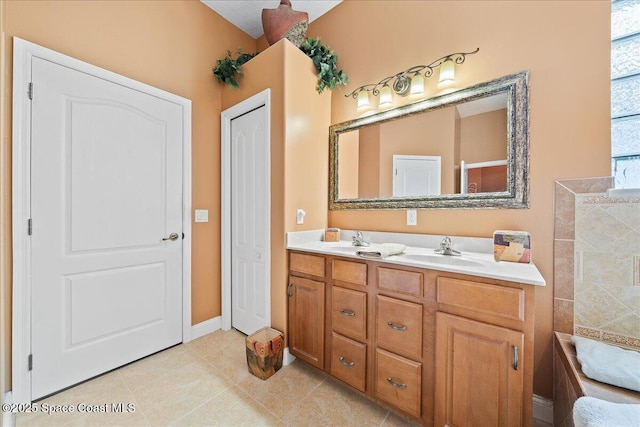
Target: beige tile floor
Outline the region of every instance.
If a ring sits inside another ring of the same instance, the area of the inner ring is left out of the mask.
[[[284,367],[265,382],[253,376],[247,370],[245,352],[245,335],[233,330],[228,332],[218,331],[186,344],[174,347],[113,371],[37,402],[38,406],[70,405],[77,411],[73,413],[45,413],[17,414],[17,426],[252,426],[408,426],[413,424],[359,395],[328,376],[298,361]],[[79,405],[111,407],[113,403],[133,404],[136,411],[127,413],[105,412],[78,412]]]

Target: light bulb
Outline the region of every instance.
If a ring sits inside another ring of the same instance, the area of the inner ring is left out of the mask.
[[[360,110],[367,108],[370,106],[369,98],[368,93],[366,90],[362,90],[358,92],[357,99],[357,109]]]
[[[442,64],[440,70],[439,80],[438,87],[442,87],[447,86],[451,84],[455,81],[455,63],[450,59],[446,59]]]
[[[424,93],[424,80],[423,76],[419,73],[416,73],[411,79],[410,95],[419,95]]]
[[[392,95],[391,88],[387,85],[386,84],[380,89],[380,94],[379,107],[386,107],[392,105]]]

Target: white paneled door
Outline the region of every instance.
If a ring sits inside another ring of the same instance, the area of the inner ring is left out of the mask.
[[[34,56],[32,66],[31,216],[32,220],[31,253],[32,399],[36,399],[178,343],[182,341],[182,179],[183,112],[180,105]]]
[[[435,156],[395,155],[393,155],[393,197],[437,195],[441,195],[441,156]]]
[[[262,106],[231,120],[231,237],[232,243],[231,266],[231,326],[246,334],[250,334],[263,327],[270,325],[269,299],[269,232],[270,228],[269,217],[269,148],[266,123],[266,107]]]

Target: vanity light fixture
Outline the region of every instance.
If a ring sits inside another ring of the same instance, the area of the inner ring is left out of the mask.
[[[380,90],[379,108],[380,107],[384,107],[391,106],[393,102],[391,88],[387,85],[385,84]]]
[[[374,96],[380,96],[379,107],[389,106],[392,101],[391,87],[396,94],[401,96],[412,95],[416,95],[424,93],[424,78],[430,78],[433,74],[435,69],[440,67],[439,83],[439,87],[449,86],[455,80],[455,65],[459,65],[465,62],[466,56],[474,54],[478,52],[479,48],[470,52],[459,52],[446,55],[434,61],[427,65],[418,65],[402,71],[391,76],[386,77],[377,83],[373,84],[366,84],[355,89],[344,97],[351,97],[357,100],[358,111],[369,106],[369,92]]]
[[[424,93],[424,79],[422,75],[423,74],[417,73],[411,78],[410,95],[420,95]]]
[[[357,95],[357,108],[358,110],[362,110],[367,108],[370,106],[369,95],[367,91],[359,91]]]
[[[455,81],[455,65],[453,60],[447,58],[442,64],[440,70],[439,80],[438,87],[443,87],[447,86],[451,84]]]

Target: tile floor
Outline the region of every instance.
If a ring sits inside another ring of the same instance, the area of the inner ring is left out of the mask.
[[[113,371],[37,402],[38,406],[70,405],[77,409],[82,404],[99,406],[107,404],[110,410],[113,403],[133,404],[136,411],[127,413],[105,412],[43,413],[17,414],[17,427],[35,426],[231,426],[408,426],[413,424],[357,394],[330,377],[298,361],[284,367],[265,382],[253,376],[247,370],[245,352],[245,335],[233,330],[228,332],[218,331],[186,344],[174,347]],[[535,423],[540,427],[548,425]]]

